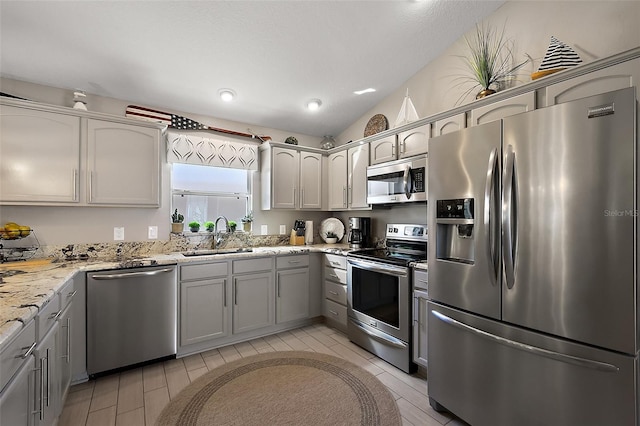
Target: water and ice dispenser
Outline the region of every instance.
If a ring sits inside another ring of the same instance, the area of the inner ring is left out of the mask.
[[[440,260],[444,260],[468,264],[474,264],[475,260],[474,215],[474,198],[466,198],[462,199],[436,200],[436,258]]]

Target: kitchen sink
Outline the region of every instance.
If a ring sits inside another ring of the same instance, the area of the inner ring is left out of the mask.
[[[234,248],[230,249],[226,249],[206,250],[195,250],[191,251],[181,252],[182,255],[187,257],[202,256],[206,256],[222,254],[244,253],[253,252],[253,248]]]

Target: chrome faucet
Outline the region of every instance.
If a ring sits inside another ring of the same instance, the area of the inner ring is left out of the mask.
[[[224,216],[221,216],[217,217],[214,223],[214,228],[216,233],[215,244],[217,246],[219,245],[222,240],[221,233],[219,230],[218,226],[218,222],[220,219],[224,220],[225,226],[225,232],[228,232],[229,228],[229,224],[227,218]]]

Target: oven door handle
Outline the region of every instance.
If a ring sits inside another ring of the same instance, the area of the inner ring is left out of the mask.
[[[389,275],[399,276],[403,277],[408,276],[408,268],[366,261],[353,259],[348,259],[348,262],[353,265],[362,269]]]
[[[384,344],[393,346],[399,348],[403,349],[407,348],[408,344],[394,337],[385,334],[377,330],[367,328],[358,321],[350,318],[350,322],[355,326],[368,335],[374,339]]]

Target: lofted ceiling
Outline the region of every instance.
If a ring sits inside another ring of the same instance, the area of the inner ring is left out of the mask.
[[[181,111],[316,136],[339,134],[441,53],[464,33],[499,7],[505,1],[465,0],[384,1],[2,1],[0,7],[0,74],[4,77],[110,97],[167,111]],[[238,94],[232,103],[224,103],[217,94],[221,88],[231,88]],[[313,97],[322,100],[321,108],[314,112],[307,111],[304,104]],[[373,87],[377,92],[356,95],[352,92]]]

